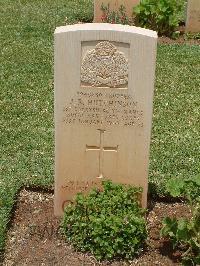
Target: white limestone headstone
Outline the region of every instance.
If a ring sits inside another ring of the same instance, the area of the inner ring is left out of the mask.
[[[146,208],[147,201],[149,152],[152,118],[152,110],[156,54],[157,36],[156,32],[136,27],[99,23],[101,24],[81,24],[62,27],[57,28],[55,32],[55,162],[55,215],[62,215],[65,204],[79,192],[85,193],[93,187],[101,185],[102,180],[108,179],[117,183],[130,184],[144,187],[142,205]]]
[[[187,6],[187,10],[186,27],[186,32],[196,33],[200,32],[200,0],[188,0]]]

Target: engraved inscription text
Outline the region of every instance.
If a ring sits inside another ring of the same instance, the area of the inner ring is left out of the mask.
[[[137,102],[133,100],[132,96],[127,94],[119,93],[92,92],[86,92],[78,91],[75,97],[71,99],[71,103],[64,107],[64,112],[63,121],[68,124],[91,125],[99,126],[99,127],[112,125],[121,126],[136,126],[143,127],[143,111],[139,107]]]

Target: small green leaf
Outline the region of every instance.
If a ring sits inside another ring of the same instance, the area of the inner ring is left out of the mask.
[[[181,196],[183,191],[184,185],[184,183],[185,185],[184,180],[178,179],[174,179],[176,178],[168,180],[168,182],[166,184],[167,191],[169,192],[171,196],[176,197],[177,197]]]

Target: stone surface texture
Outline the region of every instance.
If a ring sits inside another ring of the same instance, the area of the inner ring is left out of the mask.
[[[87,192],[93,187],[101,187],[102,180],[110,179],[114,182],[142,186],[144,190],[143,194],[142,203],[145,208],[147,202],[149,150],[152,119],[152,110],[157,39],[157,34],[152,31],[136,27],[98,23],[73,25],[57,28],[55,32],[55,215],[62,215],[63,209],[66,203],[73,199],[77,192]]]
[[[186,29],[187,32],[190,32],[195,33],[200,32],[200,0],[188,0],[187,9]]]
[[[133,13],[133,7],[139,4],[140,2],[140,0],[94,0],[94,22],[98,23],[102,22],[102,18],[101,20],[103,14],[101,9],[102,3],[105,5],[110,5],[110,10],[116,11],[119,10],[120,6],[123,5],[126,9],[127,14],[130,19]]]
[[[87,85],[91,85],[95,87],[101,87],[99,86],[106,87],[104,86],[111,87],[119,87],[123,85],[127,85],[128,81],[128,61],[123,53],[118,51],[116,47],[111,43],[107,41],[102,41],[97,44],[94,49],[88,51],[84,56],[83,61],[81,65],[81,81]]]

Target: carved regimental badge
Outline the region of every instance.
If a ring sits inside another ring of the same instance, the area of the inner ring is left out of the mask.
[[[117,88],[121,87],[123,88],[127,87],[128,81],[128,61],[126,58],[124,53],[117,50],[117,47],[113,44],[107,41],[103,41],[98,43],[94,49],[87,51],[83,59],[81,67],[81,81],[83,86],[104,87]]]

